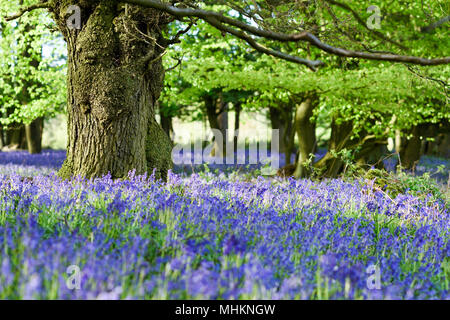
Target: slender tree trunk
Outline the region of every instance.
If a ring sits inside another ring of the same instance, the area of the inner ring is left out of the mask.
[[[346,148],[351,144],[351,140],[353,127],[353,123],[346,121],[342,122],[338,122],[336,117],[332,119],[331,130],[332,130],[328,146],[328,150],[324,157],[315,163],[314,167],[320,170],[323,177],[334,178],[343,172],[344,166],[344,161],[340,157],[336,157],[333,153],[337,153]]]
[[[284,152],[285,154],[286,164],[289,165],[291,164],[291,157],[295,150],[295,136],[297,131],[295,125],[295,119],[294,110],[296,113],[296,108],[291,103],[290,107],[288,106],[285,113],[286,129],[282,137],[285,147]]]
[[[295,119],[297,135],[299,140],[299,149],[298,158],[295,167],[294,178],[306,178],[311,174],[305,165],[310,157],[310,154],[314,152],[316,141],[316,136],[315,131],[316,127],[315,122],[311,121],[313,111],[317,104],[317,96],[309,96],[297,107],[296,114],[296,119]]]
[[[160,124],[163,130],[173,143],[174,134],[173,125],[173,117],[170,115],[166,115],[163,110],[159,107],[160,120]]]
[[[7,149],[12,150],[27,149],[27,144],[25,132],[25,129],[23,125],[15,125],[15,126],[7,129],[5,133],[6,137],[5,141],[6,147]]]
[[[342,154],[335,155],[345,149],[351,152],[351,157],[347,160],[364,169],[368,169],[373,166],[379,169],[384,168],[383,157],[387,152],[387,139],[382,137],[381,138],[374,135],[368,134],[364,131],[359,133],[360,138],[353,137],[353,133],[354,127],[351,121],[338,122],[336,117],[334,118],[331,125],[332,131],[326,155],[313,166],[322,172],[322,177],[331,178],[336,178],[340,174],[344,172],[347,167]]]
[[[395,152],[399,154],[401,150],[402,142],[401,131],[398,129],[396,129],[395,132]]]
[[[450,158],[450,131],[440,133],[439,140],[437,147],[437,156],[445,158]]]
[[[42,117],[35,119],[34,121],[29,124],[25,126],[25,131],[27,143],[28,152],[31,154],[36,154],[41,152],[42,150],[42,140],[43,126],[44,122]]]
[[[161,126],[163,130],[170,139],[173,140],[173,136],[174,132],[173,127],[173,119],[171,116],[167,116],[161,115]]]
[[[362,144],[360,149],[355,155],[355,163],[360,167],[366,169],[373,167],[379,169],[384,169],[383,157],[388,154],[387,143],[387,139],[376,139],[376,137],[369,137],[368,139],[366,135],[366,140]]]
[[[5,145],[4,140],[4,131],[2,126],[0,124],[0,153]]]
[[[285,153],[286,149],[285,140],[283,137],[285,136],[286,128],[286,123],[287,122],[283,121],[280,108],[275,108],[277,107],[270,106],[269,109],[269,114],[271,125],[272,130],[279,130],[279,152],[281,153]]]
[[[278,129],[280,138],[279,143],[279,152],[285,154],[286,166],[289,166],[291,163],[291,156],[295,149],[295,139],[296,129],[294,125],[294,104],[293,102],[286,105],[281,105],[277,108],[273,107],[269,107],[269,112],[272,130]]]
[[[429,148],[433,155],[440,157],[446,158],[450,158],[450,125],[449,121],[445,120],[435,126],[435,131],[433,135],[434,140]]]
[[[227,131],[229,128],[229,123],[228,118],[229,120],[227,108],[225,105],[225,110],[219,114],[217,118],[218,118],[219,128],[221,132],[223,137],[223,141],[224,147],[226,146],[227,138]],[[226,150],[224,149],[224,154]]]
[[[218,97],[209,96],[205,97],[205,105],[209,123],[211,129],[218,130],[220,133],[221,137],[213,137],[214,145],[211,154],[213,156],[223,157],[226,152],[226,140],[227,138],[226,131],[228,128],[228,118],[227,105],[224,101],[222,96],[220,93]]]
[[[42,119],[38,118],[29,125],[25,125],[18,123],[12,124],[12,128],[8,130],[10,134],[8,135],[6,143],[9,149],[13,150],[16,149],[28,149],[32,153],[39,153],[41,150],[41,140],[42,136],[41,131],[42,123]],[[22,58],[29,63],[30,68],[37,70],[40,64],[40,59],[37,57],[41,55],[40,49],[34,48],[32,44],[33,37],[32,35],[28,35],[27,41],[21,53],[20,52]],[[22,84],[21,91],[18,96],[20,103],[26,108],[28,104],[33,100],[30,94],[30,90],[37,85],[36,81],[28,79],[24,79]],[[25,23],[24,24],[24,32],[28,34],[35,26]],[[7,110],[7,114],[12,113],[14,110]],[[19,1],[19,5],[23,6],[23,0]]]
[[[427,123],[421,126],[421,135],[423,139],[422,138],[421,145],[421,152],[420,150],[421,155],[430,155],[435,154],[436,145],[436,141],[431,141],[428,139],[436,137],[438,134],[439,124]]]
[[[234,137],[234,152],[236,153],[238,150],[239,133],[240,125],[240,117],[242,109],[241,101],[234,104],[235,116],[235,128],[234,128],[237,133]]]
[[[420,159],[421,151],[420,126],[414,126],[410,131],[409,137],[406,138],[400,150],[400,157],[401,167],[408,170],[413,170]]]
[[[219,124],[217,118],[217,113],[215,101],[214,97],[208,95],[204,97],[204,100],[206,111],[207,116],[210,128],[213,129],[217,129],[219,128]]]
[[[67,158],[59,173],[60,177],[67,178],[78,175],[88,178],[103,176],[110,173],[113,179],[127,177],[129,170],[135,170],[135,174],[152,173],[154,169],[156,177],[166,178],[167,170],[172,167],[171,152],[172,145],[169,139],[155,119],[155,105],[162,89],[164,73],[161,57],[165,49],[162,31],[171,18],[159,11],[131,5],[120,4],[115,1],[71,1],[55,0],[51,10],[57,23],[65,38],[68,49],[68,135]],[[67,5],[77,5],[81,7],[82,29],[68,29],[66,11]]]

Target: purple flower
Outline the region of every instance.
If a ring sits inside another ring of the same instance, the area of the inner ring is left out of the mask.
[[[242,240],[238,239],[233,233],[232,235],[228,237],[224,244],[223,248],[223,252],[226,256],[227,255],[234,253],[240,253],[245,252],[246,248],[246,243]]]

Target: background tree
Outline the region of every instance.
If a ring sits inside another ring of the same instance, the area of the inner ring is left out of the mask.
[[[8,147],[8,149],[21,148],[27,149],[31,153],[40,153],[42,144],[42,133],[44,121],[44,117],[51,117],[56,113],[62,111],[65,103],[64,58],[54,45],[59,36],[41,23],[44,22],[51,25],[51,21],[45,13],[34,11],[27,18],[13,24],[9,24],[2,21],[0,31],[2,40],[0,44],[0,110],[1,116],[0,120],[2,131],[2,144]],[[21,5],[30,4],[22,1],[1,1],[0,6],[0,12],[2,16],[12,8],[17,8]]]

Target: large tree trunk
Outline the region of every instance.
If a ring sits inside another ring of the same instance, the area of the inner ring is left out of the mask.
[[[43,126],[44,122],[42,117],[36,119],[29,124],[25,126],[25,131],[27,143],[28,151],[31,154],[36,154],[41,152],[42,150],[42,142]]]
[[[68,49],[68,137],[67,158],[59,173],[61,177],[66,178],[78,175],[89,178],[102,176],[110,173],[113,178],[124,178],[131,169],[137,174],[156,171],[156,177],[165,178],[168,169],[172,167],[171,154],[171,142],[155,119],[155,104],[160,94],[163,83],[164,72],[161,59],[164,50],[162,31],[171,18],[157,10],[141,8],[137,6],[119,4],[115,1],[61,1],[55,1],[52,10],[54,17],[66,40]],[[66,12],[68,5],[77,5],[81,7],[82,29],[68,29]]]
[[[317,96],[313,95],[306,98],[297,108],[295,121],[297,134],[299,141],[299,151],[294,174],[294,178],[307,178],[310,174],[309,169],[305,166],[310,156],[314,151],[316,143],[316,124],[310,119],[313,115],[313,111],[317,104]]]

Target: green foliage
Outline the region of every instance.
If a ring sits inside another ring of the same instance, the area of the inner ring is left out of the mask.
[[[448,106],[448,88],[444,84],[449,82],[450,66],[414,67],[398,63],[368,61],[331,56],[315,48],[302,43],[290,44],[281,44],[259,39],[266,46],[292,54],[326,61],[327,66],[314,73],[304,67],[256,52],[241,40],[223,34],[203,21],[197,21],[196,26],[181,38],[181,42],[167,57],[166,65],[173,65],[173,57],[182,57],[182,65],[168,74],[167,82],[169,89],[164,96],[164,103],[186,111],[182,114],[195,115],[201,106],[201,96],[215,90],[226,92],[246,91],[252,93],[245,98],[244,109],[265,112],[268,106],[283,106],[314,90],[320,97],[320,105],[314,112],[319,126],[326,126],[332,116],[338,115],[341,120],[353,122],[355,135],[362,131],[385,137],[394,135],[395,129],[406,129],[418,124],[427,122],[436,123],[450,118],[450,110]],[[273,5],[266,1],[246,2],[248,1],[219,1],[223,6],[214,6],[205,8],[223,12],[248,23],[257,23],[261,27],[275,31],[292,33],[308,26],[321,25],[325,26],[320,34],[321,39],[331,45],[358,51],[374,50],[428,57],[447,56],[449,41],[448,27],[437,28],[431,34],[420,32],[421,28],[439,19],[447,13],[448,9],[442,1],[416,1],[412,3],[402,1],[388,4],[381,1],[352,1],[349,5],[365,21],[371,15],[365,11],[371,5],[379,6],[383,15],[380,32],[393,41],[384,41],[354,19],[348,19],[349,12],[339,7],[326,5],[324,0],[306,8],[299,2],[280,1],[281,5]],[[394,43],[399,43],[409,49],[403,49]],[[181,28],[178,21],[174,29]],[[230,7],[239,11],[230,11]]]
[[[59,112],[63,111],[66,99],[66,85],[65,76],[66,72],[65,57],[60,51],[65,46],[61,46],[62,39],[60,35],[50,31],[54,23],[44,11],[38,10],[29,13],[17,20],[9,23],[2,21],[0,25],[0,109],[1,116],[0,123],[8,126],[13,123],[28,123],[38,117],[45,116],[52,116]],[[17,11],[19,7],[19,1],[2,1],[0,3],[0,16],[5,16]],[[34,1],[24,1],[23,5],[31,5]]]
[[[169,52],[164,58],[165,66],[170,70],[166,73],[164,89],[160,101],[163,114],[194,120],[204,117],[203,100],[204,96],[216,96],[219,92],[223,92],[224,99],[229,103],[244,102],[252,92],[247,92],[244,86],[239,86],[236,81],[232,87],[226,82],[233,77],[233,72],[239,70],[250,60],[254,59],[247,48],[237,39],[231,36],[222,35],[219,31],[203,21],[198,21],[187,34],[183,35],[179,44],[173,46]],[[175,34],[182,27],[179,22],[174,22],[170,27],[169,34]],[[213,6],[217,11],[225,8],[220,6]],[[217,81],[213,80],[214,76]]]

